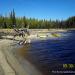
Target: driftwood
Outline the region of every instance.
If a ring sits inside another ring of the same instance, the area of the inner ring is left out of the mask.
[[[31,35],[30,34],[28,30],[29,29],[14,29],[14,35],[13,40],[14,40],[16,36],[22,37],[24,39],[20,41],[19,40],[19,44],[22,44],[27,43],[27,36]]]

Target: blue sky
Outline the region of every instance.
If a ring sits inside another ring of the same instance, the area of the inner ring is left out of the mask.
[[[16,16],[21,16],[19,17],[24,16],[25,16],[29,18],[29,17],[41,19],[48,19],[48,21],[51,17],[52,20],[56,20],[57,19],[62,20],[66,19],[71,16],[75,16],[75,0],[0,0],[0,14],[5,15],[7,15],[12,9],[13,11],[13,7],[16,13]]]

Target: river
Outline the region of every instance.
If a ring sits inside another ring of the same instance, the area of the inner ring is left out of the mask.
[[[25,59],[26,59],[31,63],[39,70],[44,74],[42,75],[52,75],[51,71],[54,70],[74,70],[75,68],[70,69],[70,68],[65,69],[64,67],[63,69],[63,64],[75,64],[75,31],[73,30],[65,32],[59,32],[62,36],[58,38],[49,38],[45,40],[32,41],[32,43],[30,44],[28,44],[17,49],[18,54]]]

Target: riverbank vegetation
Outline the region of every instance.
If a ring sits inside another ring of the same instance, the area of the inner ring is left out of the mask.
[[[25,16],[21,17],[16,17],[14,9],[13,8],[13,12],[12,10],[11,12],[8,16],[4,16],[0,15],[0,28],[5,28],[3,29],[7,28],[11,29],[15,27],[16,28],[26,28],[27,27],[31,29],[48,29],[55,28],[53,29],[60,28],[58,29],[62,28],[60,29],[69,28],[75,28],[75,16],[69,17],[69,18],[65,20],[60,20],[62,21],[58,20],[50,20],[52,19],[48,20],[44,20],[46,19],[40,20],[33,18],[26,18]]]

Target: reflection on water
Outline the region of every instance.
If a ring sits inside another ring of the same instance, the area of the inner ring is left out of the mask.
[[[42,71],[44,75],[51,75],[50,71],[53,70],[59,69],[63,70],[62,65],[62,64],[69,63],[69,64],[72,63],[74,64],[75,62],[75,57],[74,59],[75,55],[75,31],[70,31],[66,33],[66,32],[60,34],[64,34],[67,35],[62,38],[55,39],[51,39],[39,41],[32,42],[31,44],[27,44],[20,48],[19,48],[17,53],[22,57],[26,59],[31,63],[35,65],[37,68],[38,69]]]

